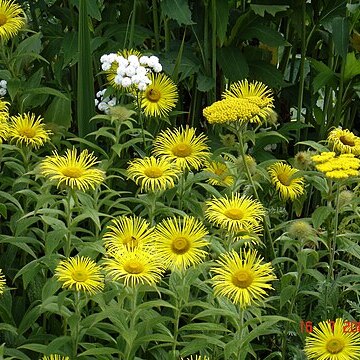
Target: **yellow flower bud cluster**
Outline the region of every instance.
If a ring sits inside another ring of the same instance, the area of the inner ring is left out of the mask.
[[[359,176],[360,159],[356,158],[353,154],[343,154],[336,156],[334,152],[324,152],[319,155],[312,156],[312,160],[317,164],[315,166],[317,170],[325,174],[325,176],[331,179],[337,180],[346,179],[352,176]]]

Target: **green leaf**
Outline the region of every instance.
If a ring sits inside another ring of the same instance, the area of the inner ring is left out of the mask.
[[[246,40],[250,40],[248,39],[256,38],[262,42],[268,45],[273,47],[284,46],[288,46],[290,45],[285,39],[282,34],[275,30],[271,28],[261,24],[257,24],[246,28],[246,32],[241,36]]]
[[[229,22],[229,20],[228,22],[230,12],[229,5],[229,1],[227,0],[216,0],[216,31],[219,42],[220,47],[222,47],[226,38],[227,27]]]
[[[332,32],[334,44],[335,53],[339,55],[344,59],[346,58],[347,54],[349,38],[349,23],[347,18],[343,17],[334,17],[331,22]]]
[[[250,74],[253,79],[258,80],[262,82],[271,87],[281,87],[285,84],[283,80],[283,76],[282,72],[275,67],[275,66],[264,61],[253,61],[249,63]]]
[[[72,121],[72,117],[71,102],[68,98],[64,98],[56,97],[50,104],[46,111],[44,115],[44,119],[46,123],[54,123],[58,125],[63,126],[67,130],[70,126]]]
[[[311,140],[307,141],[303,141],[296,143],[299,144],[305,145],[311,147],[320,152],[328,151],[328,149],[327,147],[316,142]]]
[[[121,353],[118,349],[107,347],[101,346],[100,348],[96,348],[87,350],[82,353],[77,355],[77,357],[79,357],[91,355],[106,355],[117,354]]]
[[[236,81],[241,80],[247,77],[249,72],[249,68],[246,60],[240,48],[229,46],[231,47],[225,47],[218,49],[217,55],[217,59],[219,64],[223,71],[225,76],[232,81]]]
[[[161,7],[163,14],[169,17],[169,18],[177,21],[179,25],[190,25],[195,24],[191,19],[191,12],[187,0],[163,0],[161,3]]]
[[[183,331],[214,331],[225,332],[229,332],[231,331],[221,324],[211,323],[210,322],[206,323],[202,323],[195,323],[182,326],[179,330],[180,332]]]
[[[266,12],[271,15],[274,16],[279,12],[286,11],[289,7],[289,5],[266,5],[250,4],[250,8],[254,11],[254,13],[263,17],[265,16],[265,12]]]
[[[295,297],[296,287],[295,285],[289,285],[287,286],[281,290],[280,297],[280,309],[291,299],[292,299],[294,295]]]
[[[211,77],[206,76],[202,74],[199,74],[198,78],[197,76],[197,88],[199,91],[206,92],[214,88],[215,84],[215,79],[214,79]]]
[[[320,227],[328,217],[328,216],[334,212],[335,211],[331,208],[327,206],[320,206],[313,212],[312,216],[312,220],[314,228],[316,229],[320,228]]]
[[[360,75],[360,59],[357,59],[354,52],[352,52],[347,54],[346,61],[344,76],[344,81],[349,81],[354,77],[358,75]]]

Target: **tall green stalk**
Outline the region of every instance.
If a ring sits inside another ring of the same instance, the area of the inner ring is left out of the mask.
[[[94,88],[94,81],[92,65],[92,58],[90,44],[90,36],[89,21],[87,9],[87,4],[86,0],[80,0],[79,5],[79,21],[78,44],[79,54],[77,92],[77,116],[79,136],[84,137],[89,133],[94,130],[93,126],[90,120],[95,114],[94,97],[95,99]]]

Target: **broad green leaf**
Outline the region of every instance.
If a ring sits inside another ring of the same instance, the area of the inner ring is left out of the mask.
[[[281,46],[288,46],[290,45],[285,39],[282,34],[275,30],[271,28],[261,24],[254,25],[247,28],[245,33],[240,36],[246,40],[256,38],[262,42],[270,46],[276,47]]]
[[[289,285],[287,286],[281,290],[280,297],[280,309],[291,299],[292,299],[294,295],[295,297],[296,287],[295,285]]]
[[[246,60],[243,54],[241,49],[236,47],[224,47],[219,49],[218,50],[217,55],[217,59],[219,64],[223,71],[225,76],[232,81],[236,81],[241,80],[247,77],[249,72],[249,68]]]
[[[275,88],[280,87],[284,85],[283,76],[282,72],[273,65],[263,61],[253,61],[249,62],[249,66],[250,72],[251,77],[262,82],[270,87],[274,87]]]
[[[266,12],[271,15],[274,16],[279,12],[286,11],[289,7],[289,5],[266,5],[250,4],[250,8],[254,11],[254,13],[259,15],[263,17],[265,16],[265,12]]]
[[[169,18],[177,21],[179,25],[191,25],[195,23],[191,20],[191,12],[187,0],[163,0],[161,3],[161,7],[163,14],[169,17]]]
[[[349,81],[354,77],[358,75],[360,75],[360,59],[357,59],[354,52],[352,52],[347,54],[346,61],[344,76],[344,81]]]
[[[320,228],[320,227],[328,217],[328,216],[334,212],[335,211],[331,208],[327,206],[320,206],[314,211],[311,217],[312,217],[312,220],[314,228],[316,229]]]
[[[332,19],[331,23],[333,39],[334,43],[335,53],[339,55],[345,60],[347,54],[349,39],[349,22],[347,18],[343,17],[336,17]]]

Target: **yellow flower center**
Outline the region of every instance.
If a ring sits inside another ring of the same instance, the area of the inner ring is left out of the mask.
[[[132,249],[138,245],[138,240],[133,236],[128,236],[122,239],[123,245],[124,245]]]
[[[0,26],[2,26],[6,24],[7,22],[7,18],[5,14],[0,14]]]
[[[157,178],[162,176],[163,175],[163,171],[160,167],[152,166],[153,167],[146,168],[144,171],[144,173],[147,177],[152,178]]]
[[[241,209],[237,208],[231,208],[233,209],[229,209],[224,212],[224,215],[229,218],[233,220],[239,220],[243,219],[244,215],[244,213]]]
[[[187,238],[181,236],[176,238],[172,241],[171,247],[173,252],[177,254],[181,255],[185,253],[189,250],[190,246],[190,244]]]
[[[19,134],[24,137],[31,138],[33,138],[36,134],[36,130],[34,128],[30,127],[25,127],[19,130]],[[0,15],[0,26],[1,24],[1,13]]]
[[[277,175],[277,177],[281,184],[285,186],[289,186],[291,183],[290,177],[285,173],[281,173]]]
[[[72,273],[72,277],[74,281],[79,282],[85,282],[89,277],[87,272],[83,270],[76,270]]]
[[[248,288],[252,283],[254,279],[254,278],[252,274],[249,270],[245,269],[239,269],[241,270],[237,270],[232,276],[232,281],[234,285],[240,288]]]
[[[64,176],[71,178],[78,178],[82,176],[84,171],[81,168],[77,167],[73,167],[69,166],[69,167],[64,168],[62,172]]]
[[[139,274],[143,272],[144,270],[144,266],[140,261],[136,260],[129,260],[128,262],[124,264],[124,269],[127,273],[134,274]]]
[[[179,143],[172,148],[172,152],[175,156],[180,157],[186,157],[192,154],[192,150],[191,146],[185,143]]]
[[[161,93],[156,89],[152,88],[146,94],[147,99],[151,102],[153,102],[155,103],[159,101],[161,97]]]
[[[345,145],[353,147],[354,145],[355,147],[355,143],[351,137],[351,136],[348,135],[344,135],[340,137],[340,141]]]
[[[214,169],[214,174],[218,175],[219,176],[223,175],[225,173],[225,169],[218,167]]]
[[[343,350],[344,346],[345,345],[343,340],[338,338],[335,338],[335,337],[327,341],[326,346],[327,351],[332,354],[337,354],[341,352]]]

